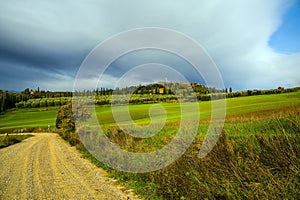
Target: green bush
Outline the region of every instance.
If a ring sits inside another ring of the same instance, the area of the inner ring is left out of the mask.
[[[59,107],[56,120],[56,127],[59,131],[59,133],[62,137],[64,139],[69,142],[72,146],[81,145],[80,139],[76,130],[75,121],[76,120],[80,119],[81,120],[86,120],[89,116],[89,115],[85,109],[78,109],[78,111],[74,113],[73,114],[72,107],[72,102],[68,101],[64,106]],[[84,105],[78,105],[80,106],[78,107],[82,106]]]

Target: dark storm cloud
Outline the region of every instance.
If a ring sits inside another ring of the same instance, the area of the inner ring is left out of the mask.
[[[196,82],[200,82],[204,83],[203,79],[199,79],[200,75],[189,62],[179,55],[174,54],[166,51],[154,49],[143,49],[141,50],[134,51],[120,57],[111,64],[107,70],[107,74],[112,76],[114,75],[119,77],[134,67],[148,63],[158,63],[164,65],[169,66],[180,73],[190,81]],[[151,77],[155,78],[155,75],[160,73],[159,71],[153,70],[146,73],[140,75],[141,81],[145,75],[149,78],[149,82],[153,81]],[[169,77],[169,80],[172,80],[172,77]],[[162,81],[165,79],[161,80]]]
[[[84,58],[89,52],[91,48],[89,49],[80,46],[76,46],[69,43],[63,42],[59,43],[55,40],[52,39],[48,41],[37,41],[33,38],[27,37],[22,40],[18,38],[11,38],[8,33],[0,32],[0,60],[18,64],[24,64],[24,66],[28,66],[42,69],[51,71],[52,70],[58,70],[75,71],[73,67],[77,66],[79,67],[81,63]],[[76,43],[76,41],[73,42]]]

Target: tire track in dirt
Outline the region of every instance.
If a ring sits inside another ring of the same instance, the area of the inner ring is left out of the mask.
[[[108,178],[103,170],[97,168],[88,161],[82,158],[75,148],[71,147],[56,134],[48,133],[40,133],[20,143],[0,150],[0,199],[138,199],[132,193],[117,185],[112,179]]]
[[[4,149],[1,149],[0,158],[0,167],[1,171],[0,180],[0,199],[2,199],[3,194],[8,194],[8,198],[13,199],[11,195],[9,194],[15,193],[26,194],[24,190],[25,190],[24,185],[21,188],[21,184],[14,184],[17,183],[22,183],[22,179],[25,177],[24,169],[25,171],[25,166],[28,162],[29,156],[30,155],[25,152],[29,152],[32,147],[38,142],[38,141],[33,140],[35,141],[33,141],[29,143],[26,141],[17,145],[11,146]],[[25,153],[22,153],[22,158],[20,159],[19,155],[20,151]],[[24,194],[23,196],[22,195],[23,199],[25,198]]]

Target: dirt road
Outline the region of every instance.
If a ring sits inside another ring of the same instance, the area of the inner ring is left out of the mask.
[[[0,150],[0,199],[136,199],[131,192],[126,191],[119,186],[112,180],[108,178],[103,170],[97,168],[88,161],[82,158],[75,148],[70,146],[55,134],[49,133],[40,133],[20,143]]]

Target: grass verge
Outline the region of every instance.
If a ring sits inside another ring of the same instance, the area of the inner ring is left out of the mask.
[[[34,135],[27,134],[25,135],[0,135],[0,148],[8,147],[8,146],[21,142],[21,141],[33,136]]]

